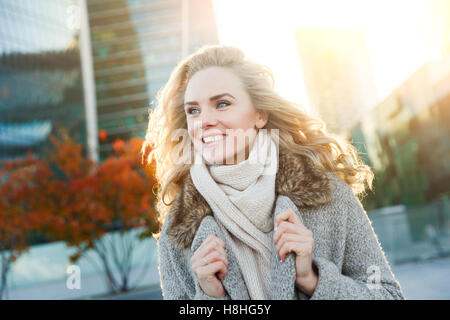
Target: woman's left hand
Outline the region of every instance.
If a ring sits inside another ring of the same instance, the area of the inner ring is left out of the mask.
[[[296,284],[299,289],[311,297],[317,285],[318,279],[318,275],[312,263],[312,255],[314,244],[313,233],[302,224],[299,218],[291,208],[275,216],[275,223],[276,229],[274,235],[274,240],[276,244],[276,250],[279,257],[284,261],[286,256],[290,252],[295,252],[296,256]]]

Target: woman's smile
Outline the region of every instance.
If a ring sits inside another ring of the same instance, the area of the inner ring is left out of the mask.
[[[211,136],[203,138],[202,139],[202,145],[207,148],[214,147],[225,141],[226,137],[226,135],[214,135],[216,136]]]

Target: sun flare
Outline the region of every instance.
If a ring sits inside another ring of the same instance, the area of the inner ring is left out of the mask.
[[[305,1],[214,0],[214,4],[220,43],[237,46],[244,50],[248,55],[257,61],[268,65],[274,71],[277,90],[286,97],[310,108],[303,77],[295,37],[295,30],[304,29],[349,29],[359,31],[364,34],[375,83],[377,100],[381,101],[396,87],[404,81],[416,70],[427,61],[441,58],[437,37],[432,27],[432,19],[429,0],[383,0],[375,1],[351,0],[339,1],[327,0]]]

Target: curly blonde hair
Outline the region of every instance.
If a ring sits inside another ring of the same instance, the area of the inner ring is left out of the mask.
[[[181,186],[182,179],[189,170],[192,164],[174,162],[171,155],[175,147],[181,145],[181,149],[190,148],[191,141],[188,137],[180,142],[172,140],[175,131],[181,128],[187,130],[187,124],[186,115],[183,111],[184,95],[188,81],[197,72],[208,67],[216,66],[229,68],[240,78],[256,110],[268,112],[268,120],[264,128],[269,129],[278,129],[280,147],[284,147],[294,153],[307,156],[319,170],[333,173],[350,185],[355,195],[365,194],[365,181],[372,191],[373,173],[369,166],[362,162],[355,147],[337,135],[326,132],[326,124],[319,118],[308,114],[303,107],[280,96],[274,89],[274,76],[270,69],[264,65],[255,62],[247,58],[241,50],[235,47],[222,45],[205,45],[178,63],[172,72],[167,83],[157,94],[157,106],[149,111],[149,122],[144,142],[141,149],[142,161],[150,164],[155,161],[156,169],[157,189],[156,193],[159,228],[162,224]],[[165,202],[166,196],[170,202]]]

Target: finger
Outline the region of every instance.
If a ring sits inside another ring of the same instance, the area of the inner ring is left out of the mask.
[[[203,242],[198,249],[202,250],[200,249],[203,247],[204,247],[210,243],[217,243],[218,247],[219,246],[225,247],[225,243],[219,238],[215,235],[214,234],[210,234]]]
[[[289,252],[293,251],[295,244],[291,242],[287,242],[289,243],[285,243],[278,252],[278,255],[282,261],[285,261],[286,256]]]
[[[295,224],[301,224],[300,220],[296,213],[290,208],[275,216],[275,223],[277,226],[283,221],[288,221]]]
[[[275,216],[275,225],[277,228],[279,224],[283,221],[287,221],[294,224],[299,225],[303,225],[296,213],[290,208]]]
[[[215,248],[222,248],[222,250],[225,246],[225,243],[220,239],[213,235],[210,235],[200,246],[194,253],[192,259],[197,259],[204,256],[214,249]]]
[[[218,247],[222,247],[225,248],[225,244],[223,240],[217,237],[216,235],[212,234],[211,234],[204,240],[202,244],[199,248],[200,250],[200,248],[205,246],[209,244],[207,243],[216,243]]]
[[[295,225],[289,222],[284,221],[280,223],[276,231],[273,236],[274,241],[277,242],[283,233],[294,233],[299,234],[300,232],[297,225]]]
[[[218,252],[219,255],[225,260],[227,260],[227,255],[224,248],[211,240],[211,242],[205,244],[205,246],[201,249],[199,248],[194,254],[191,258],[191,264],[193,269],[197,268],[206,264],[208,263],[205,259],[208,255],[214,252]]]
[[[283,245],[287,242],[292,242],[307,243],[311,243],[311,238],[296,234],[294,234],[286,233],[282,235],[277,243],[276,249],[277,253]]]
[[[223,247],[219,246],[215,245],[217,246],[214,246],[209,250],[205,252],[205,253],[202,257],[201,256],[202,260],[208,256],[209,255],[215,253],[215,252],[219,254],[219,256],[226,260],[227,256],[225,249]]]
[[[293,233],[301,235],[306,236],[312,237],[312,232],[305,227],[298,225],[286,221],[282,221],[284,222],[281,222],[273,236],[274,241],[277,242],[283,233]]]
[[[195,269],[209,264],[216,261],[222,261],[224,262],[226,266],[228,266],[228,262],[225,254],[223,248],[222,249],[221,247],[222,251],[215,249],[213,250],[203,257],[200,257],[193,262],[192,264],[192,268]]]
[[[215,250],[211,252],[206,256],[202,259],[208,264],[211,263],[215,261],[222,261],[224,262],[226,266],[228,266],[228,262],[225,253],[217,250]]]
[[[289,252],[293,252],[298,255],[302,255],[311,251],[311,246],[307,244],[295,242],[286,242],[281,248],[279,252],[279,254],[280,258],[284,261],[286,257],[286,256]]]
[[[217,261],[212,263],[205,266],[199,268],[198,271],[198,276],[199,280],[203,280],[204,279],[206,280],[216,276],[216,273],[219,279],[221,279],[225,276],[227,272],[227,268],[225,264],[221,261]]]

